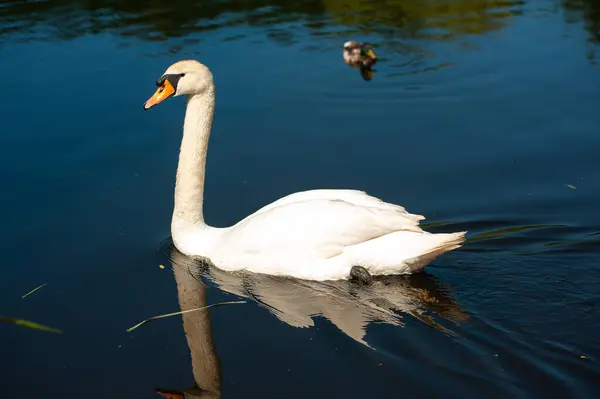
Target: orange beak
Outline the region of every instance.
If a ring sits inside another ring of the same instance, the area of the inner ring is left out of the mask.
[[[160,103],[169,97],[175,94],[175,90],[169,81],[165,80],[162,86],[160,86],[152,96],[145,102],[144,106],[144,110],[147,110],[156,105]]]

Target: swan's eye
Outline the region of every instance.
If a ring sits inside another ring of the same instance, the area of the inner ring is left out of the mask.
[[[166,79],[166,76],[162,75],[164,76],[159,77],[156,82],[156,86],[160,86],[159,87],[163,85]]]

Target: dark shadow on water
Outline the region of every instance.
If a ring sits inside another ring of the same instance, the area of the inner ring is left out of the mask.
[[[422,1],[412,0],[397,0],[393,1],[375,0],[368,2],[356,0],[307,0],[301,1],[279,0],[270,1],[260,0],[225,0],[217,1],[177,0],[169,2],[152,0],[144,2],[131,0],[120,1],[104,0],[94,2],[58,0],[54,1],[9,1],[0,6],[0,41],[65,40],[105,32],[117,35],[126,41],[131,38],[147,41],[169,41],[169,54],[192,48],[202,39],[200,34],[224,28],[239,27],[260,28],[264,37],[281,45],[296,44],[298,36],[306,33],[318,40],[331,39],[342,42],[352,37],[372,35],[385,52],[411,55],[418,60],[422,59],[423,51],[420,44],[409,44],[405,41],[449,41],[499,30],[511,24],[515,16],[520,15],[524,2],[517,0],[510,0],[502,2],[474,0],[449,1],[439,0]],[[246,34],[239,32],[223,40],[234,40],[244,38]]]
[[[561,3],[565,11],[566,20],[569,22],[576,22],[578,23],[583,20],[585,28],[589,36],[589,42],[595,45],[600,44],[600,2],[593,0],[563,0]],[[587,58],[591,63],[596,64],[597,62],[597,50],[595,46],[588,49],[587,54]]]
[[[402,315],[409,315],[447,334],[454,334],[452,327],[470,318],[468,314],[456,301],[450,288],[434,277],[424,273],[407,276],[394,276],[378,277],[371,286],[360,286],[348,281],[339,281],[317,282],[243,272],[228,273],[186,257],[170,245],[172,263],[178,284],[179,298],[183,308],[206,306],[196,300],[182,298],[182,294],[196,298],[204,295],[201,280],[225,292],[255,301],[283,322],[294,327],[314,327],[313,317],[324,317],[345,334],[360,343],[369,346],[365,339],[368,325],[375,322],[403,326]],[[189,317],[200,317],[194,312]],[[192,288],[200,293],[191,294]],[[189,342],[190,331],[186,330]]]
[[[212,1],[176,0],[169,2],[152,0],[144,2],[131,0],[120,1],[106,0],[93,2],[57,0],[32,2],[16,1],[5,2],[0,8],[0,36],[14,35],[39,39],[49,36],[59,39],[73,38],[81,35],[109,31],[125,36],[133,36],[146,40],[162,40],[235,25],[266,26],[301,21],[307,29],[317,35],[337,35],[327,29],[332,25],[355,27],[354,33],[381,33],[383,37],[390,34],[408,37],[441,40],[452,39],[462,35],[479,34],[499,29],[509,24],[514,16],[519,14],[524,2],[515,0],[501,2],[468,0],[456,1],[376,0],[369,2],[354,0],[314,0],[296,1],[276,0],[272,1],[258,0],[237,1],[233,0]]]
[[[578,21],[582,19],[585,21],[585,27],[589,34],[589,39],[596,43],[600,43],[600,2],[592,0],[563,0],[561,3],[565,10],[566,17],[568,21]]]
[[[131,0],[103,0],[91,2],[79,0],[59,0],[55,1],[10,1],[0,4],[0,43],[23,41],[58,41],[102,33],[110,33],[119,36],[125,45],[132,39],[147,41],[169,42],[167,51],[172,55],[185,50],[193,51],[195,45],[202,40],[201,34],[225,28],[258,28],[262,36],[281,45],[298,44],[300,35],[308,34],[317,40],[331,39],[342,42],[351,38],[359,39],[369,34],[383,53],[402,55],[399,64],[411,63],[419,69],[437,68],[427,63],[426,42],[460,41],[462,48],[474,47],[469,41],[474,36],[500,31],[513,23],[515,19],[524,13],[528,4],[521,0],[494,1],[488,0],[462,0],[458,1],[438,0],[421,1],[413,0],[375,0],[368,2],[356,0],[307,0],[301,1],[279,0],[270,1],[260,0],[222,0],[218,1],[176,0],[169,2],[153,0],[144,2]],[[600,6],[592,0],[567,0],[561,3],[568,21],[582,22],[590,37],[590,41],[595,44],[600,42]],[[226,41],[245,39],[247,32],[237,32],[222,39]],[[595,48],[587,55],[591,62],[595,61]]]

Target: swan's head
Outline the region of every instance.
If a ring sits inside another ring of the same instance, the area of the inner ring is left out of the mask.
[[[209,88],[213,86],[213,77],[209,68],[197,61],[193,60],[184,60],[173,64],[157,79],[156,84],[158,88],[151,98],[146,101],[143,108],[147,110],[168,98],[185,94],[190,95],[200,94],[204,92]]]

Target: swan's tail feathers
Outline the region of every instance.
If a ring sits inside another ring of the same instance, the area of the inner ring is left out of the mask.
[[[425,216],[417,214],[409,214],[409,217],[415,221],[419,221],[427,219],[425,217]]]
[[[421,270],[434,259],[443,254],[460,247],[465,240],[466,232],[444,233],[433,234],[431,233],[403,230],[394,232],[345,248],[342,253],[329,259],[334,264],[338,264],[343,268],[350,266],[363,266],[373,275],[410,274]]]
[[[460,247],[465,240],[465,236],[468,231],[461,231],[463,232],[447,233],[439,233],[434,236],[439,236],[440,240],[439,245],[444,248],[451,247],[451,249],[447,249],[445,252],[455,248]]]
[[[445,253],[461,247],[465,240],[466,231],[463,232],[431,234],[435,239],[432,246],[426,251],[411,259],[407,259],[405,262],[413,272],[419,271],[436,258]]]

